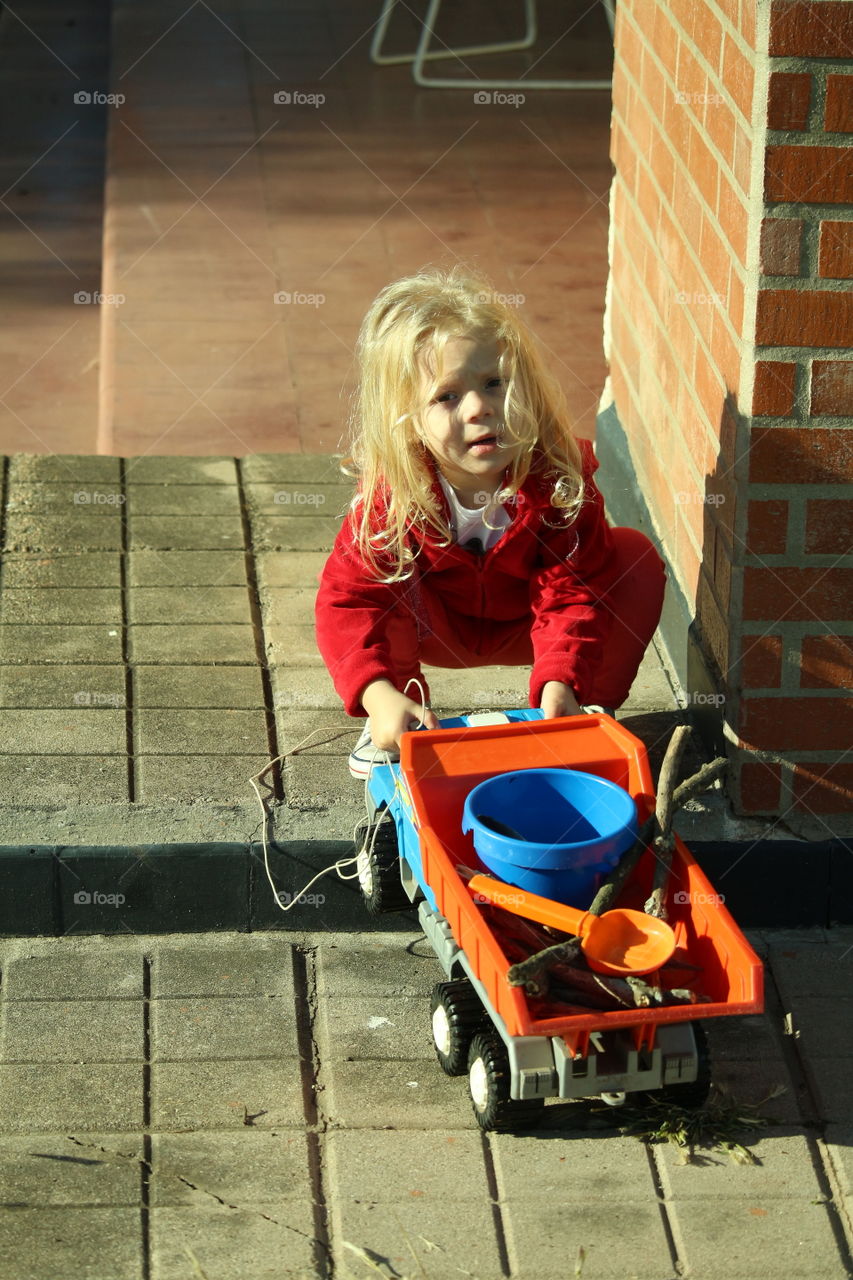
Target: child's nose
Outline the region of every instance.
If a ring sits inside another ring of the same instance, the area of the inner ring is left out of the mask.
[[[463,404],[463,413],[467,421],[484,416],[489,416],[492,412],[492,408],[487,399],[477,391],[471,391],[465,396]]]

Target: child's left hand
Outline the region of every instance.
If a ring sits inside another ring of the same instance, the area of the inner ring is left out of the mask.
[[[573,691],[570,686],[558,681],[548,681],[543,686],[541,695],[540,706],[545,719],[581,714],[581,710]]]

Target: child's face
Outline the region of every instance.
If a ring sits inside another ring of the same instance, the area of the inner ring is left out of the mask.
[[[471,498],[480,493],[494,494],[500,486],[506,468],[512,459],[513,449],[500,443],[499,431],[504,422],[505,388],[499,365],[501,349],[496,341],[459,337],[449,339],[438,356],[440,367],[422,368],[421,388],[426,404],[418,419],[421,437],[433,456],[442,475],[461,496]]]

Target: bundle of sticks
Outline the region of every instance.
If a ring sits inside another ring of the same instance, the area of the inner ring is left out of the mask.
[[[708,999],[690,988],[663,986],[667,968],[689,973],[702,972],[678,951],[659,973],[645,976],[614,977],[592,971],[585,961],[579,940],[490,905],[484,907],[511,963],[507,976],[511,985],[523,987],[534,1002],[552,1007],[552,1014],[561,1015],[619,1008],[636,1008],[702,1002]],[[675,839],[671,824],[676,810],[709,786],[727,767],[725,758],[714,759],[677,787],[676,778],[690,729],[685,724],[675,728],[662,763],[655,810],[641,827],[636,840],[601,886],[588,910],[598,916],[614,905],[646,849],[651,847],[656,859],[650,894],[644,905],[645,913],[665,919],[667,888]]]

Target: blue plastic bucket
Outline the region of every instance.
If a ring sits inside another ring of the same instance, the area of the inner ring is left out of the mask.
[[[617,863],[621,855],[634,843],[638,830],[636,807],[630,795],[616,784],[587,772],[551,768],[512,771],[489,778],[471,791],[464,804],[462,831],[472,832],[474,847],[482,863],[502,881],[531,892],[583,908],[589,905],[603,876]]]

